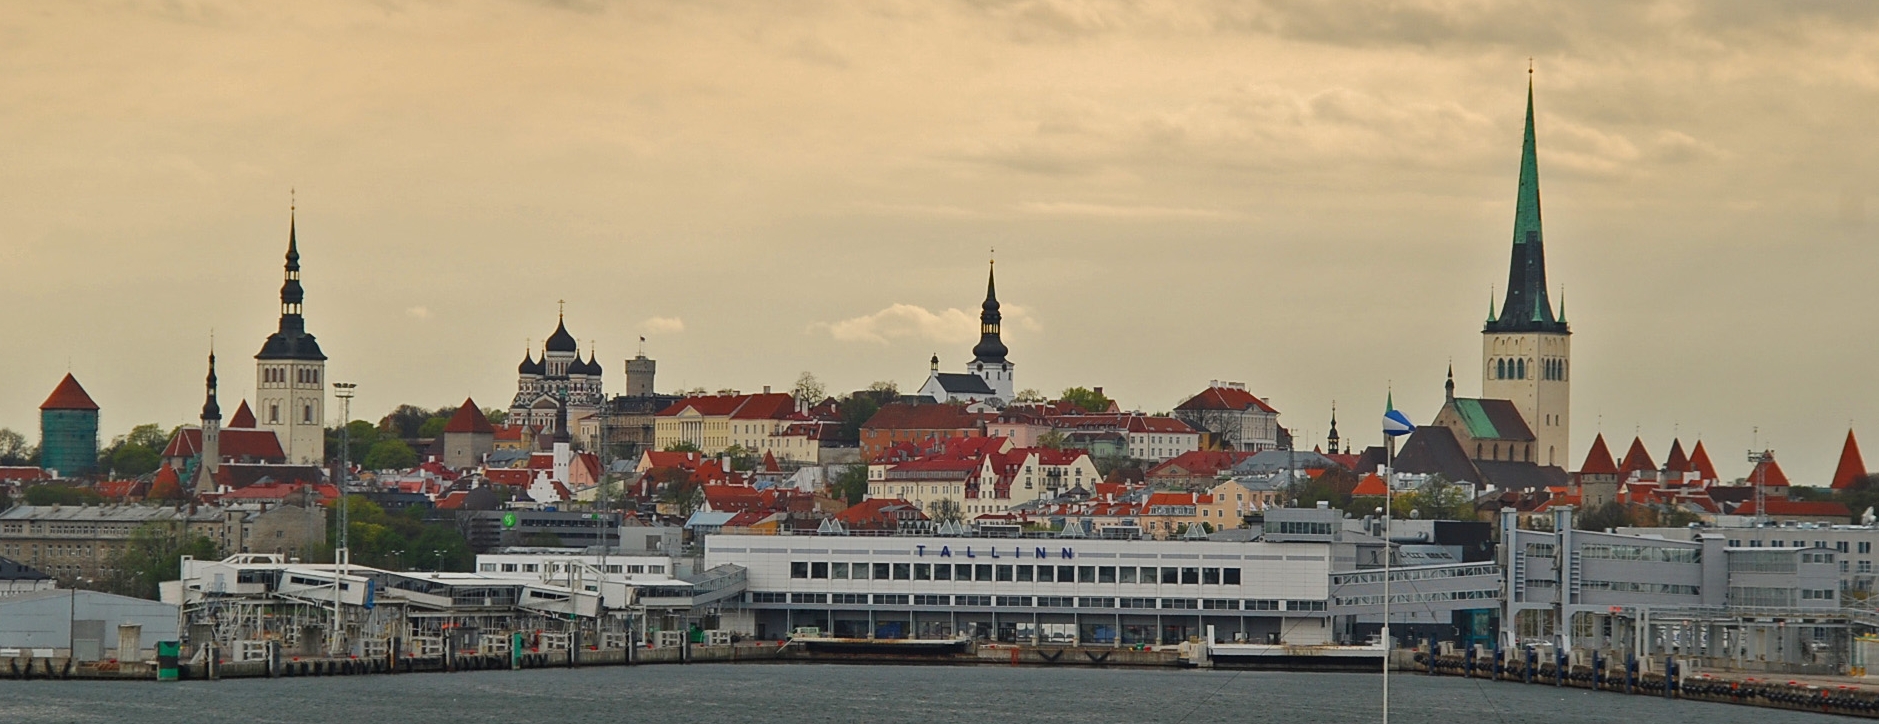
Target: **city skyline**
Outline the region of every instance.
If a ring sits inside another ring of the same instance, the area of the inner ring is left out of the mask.
[[[807,369],[838,393],[889,378],[911,392],[935,352],[948,369],[968,360],[986,256],[996,246],[1008,341],[1024,387],[1102,386],[1127,407],[1163,411],[1215,379],[1244,381],[1310,444],[1321,443],[1333,399],[1347,440],[1370,444],[1386,390],[1421,423],[1436,411],[1448,360],[1469,395],[1491,288],[1505,284],[1528,55],[1537,56],[1538,153],[1549,221],[1551,280],[1571,301],[1577,371],[1571,469],[1600,430],[1617,447],[1637,433],[1660,456],[1672,437],[1706,440],[1729,478],[1749,468],[1731,448],[1772,447],[1796,482],[1825,484],[1843,436],[1879,398],[1864,372],[1879,330],[1859,309],[1861,272],[1874,268],[1867,150],[1851,140],[1874,104],[1873,17],[1658,15],[1564,8],[1503,35],[1482,30],[1504,11],[1378,11],[1404,23],[1367,25],[1293,10],[1159,12],[1108,5],[903,6],[899,17],[814,7],[789,16],[698,8],[349,6],[324,13],[203,3],[171,16],[62,7],[3,26],[24,40],[0,56],[38,69],[0,82],[27,103],[0,116],[22,147],[5,175],[2,303],[14,311],[0,424],[35,437],[34,409],[69,368],[103,407],[105,438],[139,423],[193,424],[211,329],[226,359],[249,357],[272,327],[289,187],[297,187],[308,323],[332,358],[329,378],[360,383],[355,416],[375,418],[397,404],[501,406],[526,339],[539,348],[565,298],[570,329],[606,368],[610,393],[643,334],[664,389],[789,387]],[[255,397],[252,371],[224,372],[224,401]],[[497,52],[473,54],[426,30],[454,33]]]

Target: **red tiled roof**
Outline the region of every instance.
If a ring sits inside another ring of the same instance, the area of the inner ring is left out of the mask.
[[[865,430],[893,429],[898,430],[952,430],[981,428],[987,416],[967,412],[963,406],[948,404],[928,404],[916,405],[900,403],[892,403],[882,407],[861,427]]]
[[[1752,486],[1758,484],[1764,487],[1786,487],[1791,485],[1789,480],[1778,464],[1771,455],[1767,455],[1764,461],[1757,464],[1746,480],[1747,484]]]
[[[1667,457],[1664,468],[1672,472],[1692,472],[1690,462],[1683,450],[1680,440],[1673,440],[1673,445]]]
[[[731,417],[735,419],[787,419],[795,414],[795,401],[792,395],[784,393],[762,393],[760,394],[710,395],[686,397],[655,414],[661,417],[675,416],[689,408],[706,417]]]
[[[1579,472],[1583,474],[1599,474],[1614,475],[1618,474],[1619,470],[1602,435],[1598,434]]]
[[[1693,448],[1690,461],[1692,470],[1698,473],[1701,480],[1718,480],[1719,476],[1707,453],[1703,443],[1699,440]]]
[[[836,520],[852,528],[892,529],[897,526],[900,520],[926,520],[927,516],[906,500],[890,498],[866,500],[851,506],[834,516]]]
[[[1245,451],[1209,451],[1197,450],[1183,453],[1151,468],[1145,473],[1149,477],[1211,477],[1216,475],[1222,470],[1229,469],[1257,453]]]
[[[453,510],[460,509],[466,501],[470,491],[453,491],[436,500],[434,506],[438,510]]]
[[[274,432],[260,429],[239,429],[232,428],[221,430],[219,436],[219,455],[222,459],[284,462],[286,457]],[[201,428],[182,428],[171,440],[161,455],[166,458],[191,457],[201,454]]]
[[[93,489],[103,497],[110,500],[125,500],[145,490],[145,484],[137,480],[115,480],[98,482]],[[162,469],[167,470],[167,465]]]
[[[701,460],[701,453],[693,452],[659,451],[648,451],[644,453],[645,463],[649,468],[666,467],[673,467],[688,470],[695,468]]]
[[[1151,507],[1156,506],[1179,506],[1209,504],[1213,503],[1213,496],[1209,494],[1192,492],[1156,492],[1150,494],[1146,504]]]
[[[235,428],[251,429],[257,427],[257,420],[246,400],[242,400],[239,404],[237,411],[232,416],[224,429]]]
[[[509,441],[514,441],[518,442],[522,440],[524,433],[529,427],[525,425],[512,425],[507,424],[494,427],[496,440]]]
[[[1634,440],[1620,465],[1620,475],[1629,475],[1634,472],[1645,471],[1653,471],[1657,469],[1647,450],[1639,438],[1634,437]]]
[[[490,468],[483,471],[483,475],[493,483],[521,487],[526,487],[532,480],[533,472],[527,469],[506,468]]]
[[[1384,497],[1389,492],[1381,476],[1375,473],[1370,473],[1365,475],[1351,493],[1352,497]]]
[[[1860,483],[1868,474],[1855,438],[1853,431],[1849,428],[1840,458],[1831,482],[1831,487],[1836,490],[1849,489]]]
[[[159,500],[172,500],[184,498],[177,472],[166,463],[160,469],[153,480],[151,487],[147,494],[147,498]]]
[[[486,417],[476,405],[472,399],[467,398],[464,402],[448,421],[443,431],[447,433],[480,433],[493,434],[495,430]]]
[[[100,409],[75,378],[72,374],[68,373],[38,409],[45,410],[88,410],[95,411]]]
[[[0,481],[34,481],[51,479],[51,475],[42,468],[26,466],[5,466],[0,468]]]
[[[1277,410],[1260,398],[1243,389],[1229,387],[1213,386],[1177,406],[1176,410],[1222,410],[1243,411],[1255,408],[1268,413],[1278,414]]]
[[[1771,497],[1765,499],[1767,515],[1776,516],[1780,515],[1801,516],[1838,517],[1851,518],[1852,513],[1843,503],[1836,501],[1797,501]],[[1735,511],[1735,515],[1759,515],[1755,500],[1751,498],[1739,506]]]

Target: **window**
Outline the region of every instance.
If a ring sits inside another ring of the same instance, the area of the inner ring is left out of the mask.
[[[891,578],[891,566],[887,563],[874,563],[872,566],[872,578],[876,580],[885,580]]]
[[[1076,566],[1057,566],[1057,571],[1056,575],[1058,583],[1071,583],[1075,582],[1076,572]]]
[[[988,595],[962,595],[954,597],[956,606],[967,607],[973,606],[982,607],[988,607],[992,605],[991,601],[992,597]]]
[[[1244,601],[1244,609],[1251,611],[1275,611],[1280,610],[1280,602],[1277,600],[1271,600],[1260,599],[1256,600],[1248,600]]]
[[[1126,566],[1118,569],[1118,581],[1121,583],[1127,583],[1131,584],[1136,583],[1136,567],[1130,566]]]
[[[849,579],[849,564],[845,562],[830,563],[830,578],[835,579]]]
[[[867,594],[853,594],[837,593],[831,595],[831,603],[839,605],[864,605],[868,603],[868,598]]]
[[[1165,598],[1161,600],[1161,608],[1166,609],[1196,609],[1198,605],[1197,599],[1175,598]]]
[[[1230,599],[1203,599],[1202,604],[1202,610],[1237,610],[1239,606],[1239,601]]]
[[[935,564],[933,567],[934,580],[952,580],[952,564]]]
[[[1081,583],[1091,583],[1096,582],[1096,566],[1077,566],[1077,580]]]
[[[280,412],[278,404],[269,404],[269,424],[279,424],[280,420]]]
[[[1326,610],[1326,602],[1321,600],[1290,600],[1286,602],[1286,610],[1293,611],[1316,611],[1321,612]]]
[[[943,595],[913,595],[913,605],[920,606],[946,606],[950,605],[950,597]]]
[[[1838,541],[1835,545],[1836,552],[1845,553],[1849,552],[1849,545],[1847,541]]]
[[[1098,568],[1097,575],[1097,582],[1102,583],[1117,583],[1117,571],[1115,566],[1103,566]]]
[[[1037,582],[1055,582],[1055,566],[1041,565],[1036,567],[1036,578]]]
[[[1160,570],[1160,583],[1165,584],[1179,584],[1179,569],[1174,567],[1162,567]]]
[[[995,565],[995,580],[1001,582],[1009,582],[1014,580],[1013,566],[1007,564]]]
[[[996,596],[997,605],[1001,607],[1030,607],[1032,604],[1032,597],[1026,596]]]
[[[1033,575],[1033,566],[1029,565],[1017,565],[1015,568],[1015,580],[1022,582],[1030,582],[1034,580]]]
[[[993,581],[993,568],[991,564],[974,564],[974,581]]]
[[[790,563],[791,569],[791,578],[796,579],[805,579],[809,577],[809,562],[798,561]]]
[[[825,562],[812,562],[811,567],[810,578],[815,579],[827,579],[829,576],[829,565]]]
[[[1201,583],[1207,585],[1216,585],[1220,583],[1220,569],[1209,567],[1202,569],[1202,574]]]
[[[1192,567],[1180,568],[1181,578],[1180,583],[1192,585],[1200,583],[1199,569]]]
[[[1233,567],[1235,568],[1222,568],[1222,583],[1226,585],[1241,585],[1241,568]]]
[[[1858,543],[1858,553],[1867,554],[1872,552],[1872,543],[1868,541],[1863,541]]]
[[[913,567],[913,580],[927,581],[932,579],[932,568],[931,564],[921,563],[916,563]]]
[[[910,597],[906,594],[875,594],[873,597],[875,605],[907,605]]]
[[[1082,597],[1077,599],[1077,607],[1086,608],[1116,608],[1116,599],[1111,597]]]
[[[827,604],[827,595],[818,593],[794,593],[790,595],[790,603],[807,604]]]
[[[311,405],[307,405],[303,407],[303,423],[309,424],[313,423],[313,409]]]

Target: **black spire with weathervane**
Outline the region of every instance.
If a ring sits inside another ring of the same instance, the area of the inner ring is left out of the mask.
[[[208,373],[206,381],[206,397],[201,413],[201,419],[205,421],[215,420],[219,421],[222,417],[219,409],[218,396],[218,381],[215,369],[215,354],[211,352],[208,359]]]
[[[1488,333],[1513,333],[1534,332],[1569,333],[1566,323],[1553,312],[1548,300],[1535,141],[1533,89],[1531,69],[1518,188],[1511,260],[1507,293],[1498,318],[1491,316],[1484,329]]]
[[[281,313],[278,331],[267,339],[262,350],[256,355],[256,359],[324,361],[328,359],[321,351],[314,336],[306,332],[302,309],[304,294],[300,281],[300,268],[295,217],[290,209],[290,237],[287,251],[283,286],[281,290]]]
[[[1001,327],[1002,317],[995,290],[995,265],[988,273],[988,285],[986,298],[982,305],[981,322],[981,339],[973,349],[974,363],[1001,364],[1006,363],[1007,348],[1001,340]]]

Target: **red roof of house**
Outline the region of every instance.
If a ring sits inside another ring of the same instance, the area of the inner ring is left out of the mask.
[[[522,440],[524,433],[529,427],[525,425],[515,425],[505,424],[503,425],[494,427],[495,439],[505,441],[514,441],[518,442]]]
[[[1763,462],[1758,463],[1746,480],[1747,484],[1754,485],[1759,484],[1765,487],[1784,487],[1792,485],[1789,480],[1771,454],[1767,454]]]
[[[507,468],[488,468],[483,471],[483,475],[492,483],[520,487],[527,487],[533,478],[533,471],[527,469]]]
[[[712,510],[722,512],[738,512],[763,507],[763,496],[756,489],[745,486],[718,484],[706,484],[701,487],[707,504]]]
[[[851,528],[874,529],[893,529],[902,520],[926,520],[927,516],[910,503],[904,500],[892,498],[877,498],[863,501],[847,508],[834,516],[836,520]]]
[[[1699,440],[1693,448],[1690,461],[1692,470],[1698,473],[1701,480],[1718,480],[1719,476],[1707,453],[1703,443]]]
[[[479,433],[494,434],[495,430],[472,399],[467,398],[448,421],[443,431],[447,433]]]
[[[666,417],[675,416],[689,408],[706,417],[730,417],[736,419],[787,419],[795,414],[795,399],[788,393],[762,393],[758,394],[709,395],[686,397],[658,412],[655,416]]]
[[[689,471],[697,466],[702,458],[701,454],[696,452],[654,451],[646,451],[644,460],[648,468],[669,467],[684,469]]]
[[[239,404],[237,411],[231,417],[224,429],[236,428],[249,429],[257,427],[257,420],[246,400],[242,400]]]
[[[1843,503],[1836,501],[1797,501],[1771,497],[1765,499],[1767,515],[1776,516],[1782,515],[1799,516],[1842,517],[1850,519],[1852,513]],[[1754,515],[1759,514],[1755,499],[1751,498],[1742,504],[1733,512],[1737,515]]]
[[[177,472],[166,463],[158,471],[147,494],[148,499],[167,500],[180,499],[184,497]]]
[[[470,491],[453,491],[437,499],[434,504],[435,508],[441,510],[453,510],[460,509],[466,501]]]
[[[916,404],[892,403],[882,407],[863,425],[863,429],[928,430],[980,429],[989,416],[967,412],[963,406],[950,404]]]
[[[1164,491],[1151,493],[1145,504],[1151,507],[1156,506],[1180,506],[1209,504],[1213,503],[1213,496],[1205,493]]]
[[[766,450],[762,459],[761,469],[765,472],[774,473],[778,473],[782,471],[772,451]]]
[[[1614,475],[1618,474],[1619,470],[1602,435],[1598,433],[1579,473],[1584,474],[1601,474]]]
[[[1673,445],[1664,464],[1665,469],[1672,472],[1692,472],[1693,469],[1681,445],[1680,439],[1673,439]]]
[[[129,498],[145,489],[145,484],[137,480],[112,480],[110,481],[101,481],[94,486],[94,490],[103,497],[110,500],[123,500]],[[162,469],[167,470],[167,465]]]
[[[1868,474],[1856,441],[1853,431],[1849,429],[1838,464],[1832,479],[1831,488],[1836,489],[1849,489],[1860,483]]]
[[[1278,411],[1262,399],[1243,389],[1231,387],[1212,386],[1177,406],[1176,410],[1221,410],[1244,411],[1252,408],[1278,415]]]
[[[6,466],[0,468],[0,481],[31,481],[51,479],[51,475],[42,468],[27,466]]]
[[[1356,497],[1384,497],[1389,492],[1381,476],[1375,473],[1370,473],[1365,475],[1359,483],[1352,491],[1351,496]]]
[[[72,374],[68,373],[38,409],[45,410],[88,410],[95,411],[100,409],[75,378]]]
[[[1656,466],[1645,447],[1639,438],[1634,437],[1634,440],[1620,465],[1620,475],[1629,475],[1634,472],[1657,470]]]
[[[1212,451],[1197,450],[1185,452],[1150,468],[1145,474],[1150,478],[1161,477],[1211,477],[1251,457],[1257,453],[1245,451]]]

